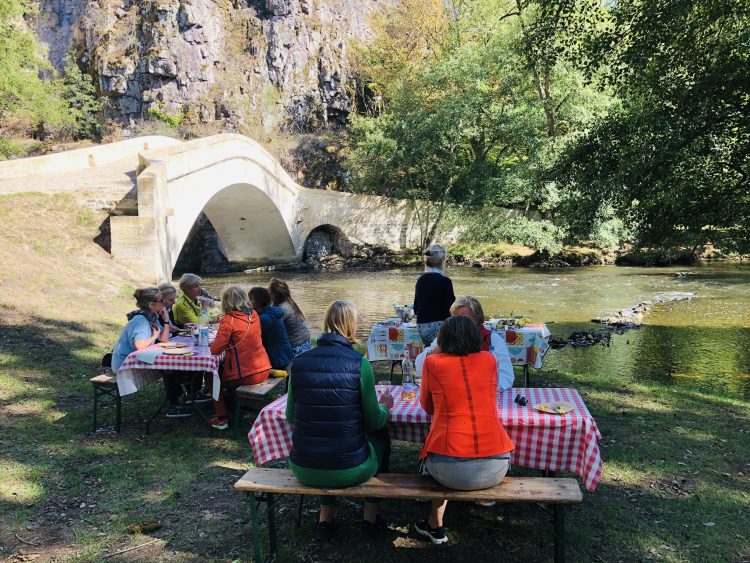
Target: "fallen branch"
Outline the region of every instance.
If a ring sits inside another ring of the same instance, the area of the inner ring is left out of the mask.
[[[163,538],[158,538],[151,541],[135,546],[127,548],[114,552],[103,557],[103,559],[109,558],[123,553],[132,551],[160,541]]]
[[[26,540],[22,538],[16,533],[15,536],[18,540],[25,544],[33,546],[37,546],[41,545],[40,543],[36,543],[31,541]]]

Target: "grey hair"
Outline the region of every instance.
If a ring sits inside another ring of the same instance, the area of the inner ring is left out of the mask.
[[[159,290],[162,294],[163,297],[170,297],[177,294],[177,290],[172,284],[166,283],[159,286]]]
[[[451,306],[450,311],[452,316],[458,308],[464,307],[468,307],[477,318],[479,324],[483,323],[485,319],[483,309],[479,301],[475,298],[471,296],[466,296],[458,298]]]
[[[202,281],[200,277],[194,274],[188,273],[184,273],[181,277],[178,283],[180,290],[184,293],[188,289],[198,286]]]
[[[447,253],[445,247],[439,244],[432,244],[424,251],[424,264],[429,267],[439,268],[443,268],[445,264]]]

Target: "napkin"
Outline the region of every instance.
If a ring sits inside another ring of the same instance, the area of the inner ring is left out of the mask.
[[[145,350],[144,350],[137,353],[136,356],[139,361],[150,364],[154,364],[157,356],[162,354],[163,350],[159,348],[150,348]]]

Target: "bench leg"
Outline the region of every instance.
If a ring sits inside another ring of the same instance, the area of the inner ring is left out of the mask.
[[[301,526],[301,522],[303,509],[304,495],[300,494],[298,497],[296,514],[295,525],[297,529]]]
[[[93,387],[94,391],[93,416],[93,424],[92,431],[96,434],[97,426],[97,410],[99,394],[98,392],[98,388],[95,386]]]
[[[116,423],[115,428],[117,433],[120,433],[121,429],[121,405],[122,407],[121,397],[119,393],[119,390],[115,389],[116,397]]]
[[[564,514],[565,505],[559,504],[553,504],[553,511],[554,533],[554,563],[564,563],[565,559],[565,539],[564,535],[565,531]]]
[[[232,421],[234,436],[235,440],[239,441],[241,436],[240,428],[241,406],[240,402],[238,397],[235,397],[235,404],[233,422]]]
[[[259,562],[261,561],[260,539],[257,509],[257,503],[255,493],[249,493],[251,504],[252,532],[254,561]]]
[[[266,494],[268,524],[269,530],[269,535],[270,549],[269,560],[274,560],[277,553],[277,537],[276,532],[275,511],[274,496],[271,492]]]
[[[529,369],[528,364],[523,364],[523,368],[524,388],[528,388],[529,384]]]

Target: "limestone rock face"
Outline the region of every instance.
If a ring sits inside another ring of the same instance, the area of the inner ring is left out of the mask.
[[[232,124],[243,122],[264,126],[281,125],[293,131],[312,130],[344,123],[353,103],[346,86],[351,77],[350,40],[364,40],[370,35],[369,18],[397,0],[41,0],[36,34],[48,47],[52,63],[61,69],[65,54],[74,47],[79,61],[93,70],[106,101],[105,109],[109,117],[124,124],[151,114],[172,121],[208,122],[220,119]]]

